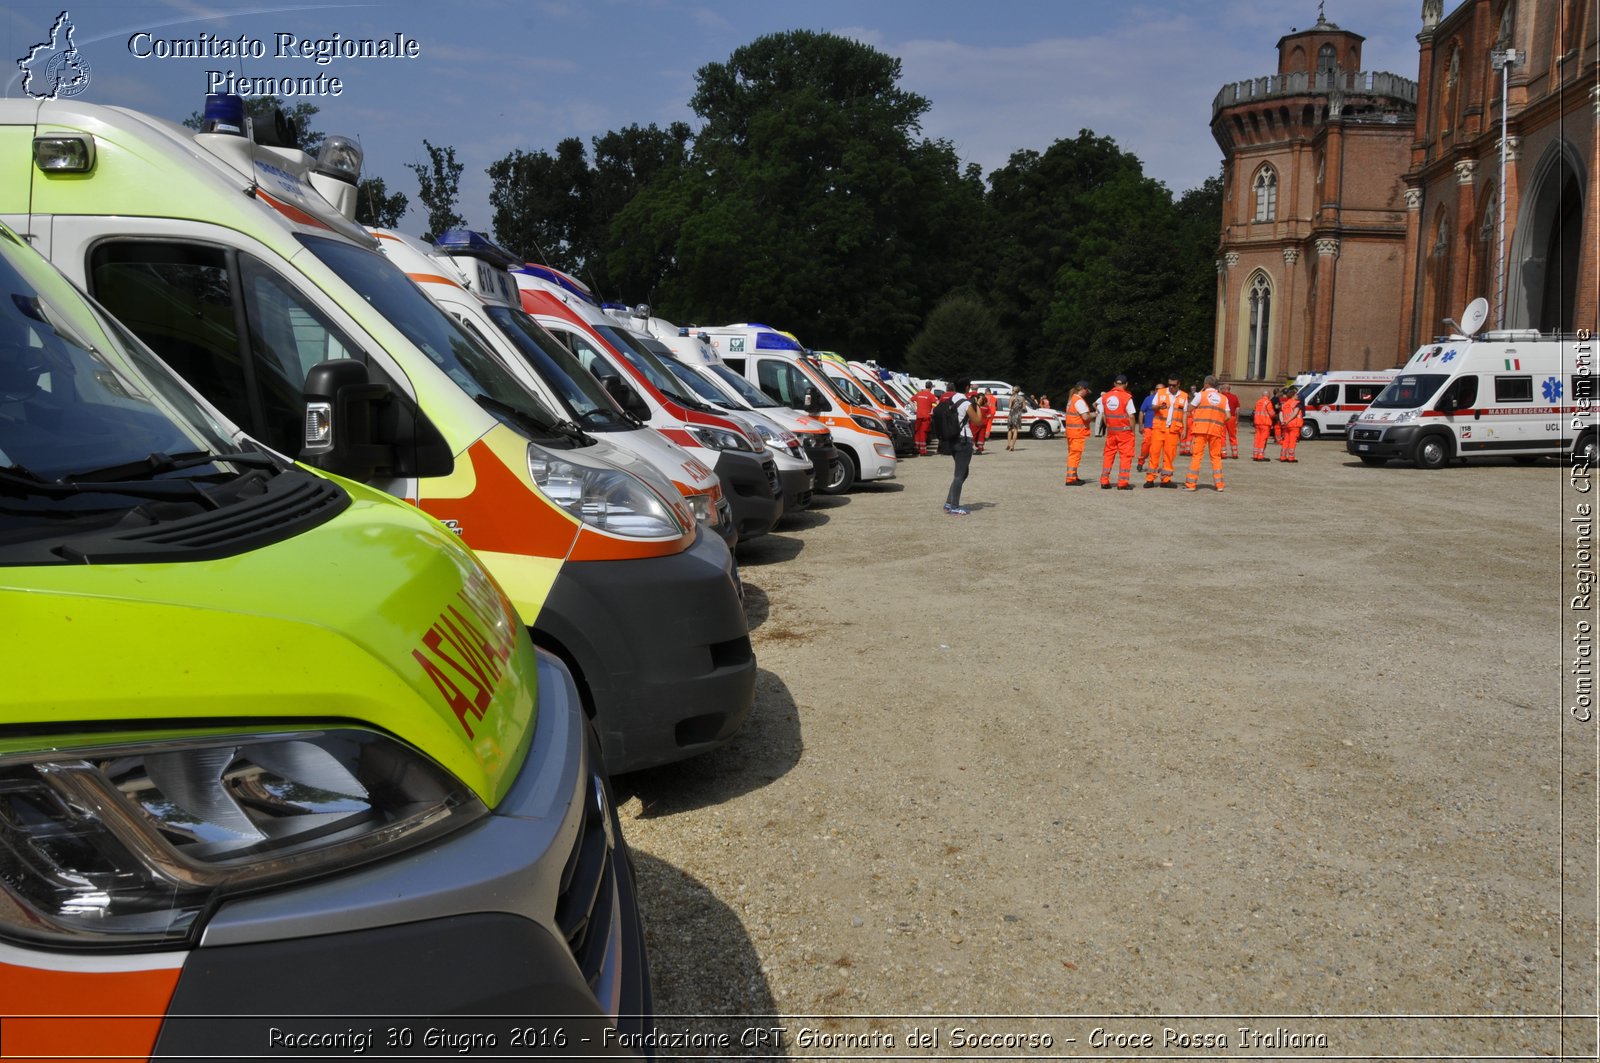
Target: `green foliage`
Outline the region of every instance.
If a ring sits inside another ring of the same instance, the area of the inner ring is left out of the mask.
[[[591,179],[581,139],[567,138],[559,142],[555,153],[514,151],[489,166],[487,172],[493,183],[490,196],[495,240],[527,260],[541,261],[568,272],[576,272],[581,266],[587,243],[587,197]]]
[[[465,165],[456,161],[454,147],[438,148],[424,138],[423,145],[429,157],[429,163],[409,163],[405,165],[417,176],[420,190],[419,196],[427,212],[428,236],[436,236],[451,228],[467,225],[466,219],[455,210],[459,197],[459,181]]]
[[[702,66],[691,106],[705,121],[686,168],[650,182],[615,219],[607,268],[613,276],[651,285],[641,294],[667,314],[686,320],[763,320],[795,332],[810,346],[838,349],[854,357],[897,357],[935,300],[965,275],[964,255],[982,212],[982,186],[973,173],[963,174],[952,145],[915,137],[927,100],[899,88],[900,62],[868,46],[833,34],[795,31],[769,35],[735,51],[727,62]]]
[[[388,194],[384,180],[380,177],[362,178],[358,183],[355,221],[361,225],[391,228],[397,227],[408,208],[408,198],[401,192]]]
[[[1014,368],[1010,350],[1000,340],[1001,331],[997,317],[984,299],[970,289],[948,294],[932,311],[906,351],[905,370],[916,379],[964,380],[1008,377]]]
[[[313,155],[318,151],[325,136],[323,132],[312,129],[311,120],[321,110],[318,106],[302,100],[291,106],[280,96],[270,95],[244,98],[245,112],[261,139],[261,131],[275,128],[276,113],[281,111],[290,125],[292,142],[288,145]],[[182,124],[192,129],[201,130],[203,122],[203,112],[195,111]]]

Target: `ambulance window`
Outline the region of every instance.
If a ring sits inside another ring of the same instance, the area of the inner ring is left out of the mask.
[[[242,253],[239,257],[249,339],[249,366],[253,374],[261,412],[260,433],[264,442],[285,453],[296,454],[302,444],[303,386],[310,369],[321,361],[358,356],[357,348],[328,318],[279,275],[255,259]]]
[[[1338,404],[1339,384],[1329,384],[1322,387],[1309,401],[1308,405]]]
[[[742,376],[745,374],[745,359],[741,357],[723,357],[723,363]]]
[[[785,362],[771,359],[762,359],[758,364],[758,381],[763,391],[780,404],[798,410],[805,409],[805,397],[807,392],[814,389],[810,381],[795,367]]]
[[[1571,388],[1570,393],[1573,400],[1582,402],[1591,403],[1595,400],[1597,391],[1596,384],[1597,378],[1595,374],[1581,375],[1574,374],[1571,378]]]
[[[89,276],[91,292],[100,303],[161,357],[175,371],[235,423],[254,431],[259,427],[250,402],[241,349],[236,293],[224,248],[141,241],[102,242],[91,252]]]
[[[1458,378],[1454,383],[1453,382],[1440,398],[1437,404],[1439,411],[1470,409],[1476,403],[1478,379],[1474,374]]]
[[[1532,376],[1495,376],[1495,402],[1531,402],[1533,395]]]
[[[1448,378],[1442,374],[1410,374],[1397,377],[1388,384],[1373,401],[1371,405],[1376,408],[1412,409],[1419,407],[1429,400]]]
[[[1381,386],[1376,384],[1351,384],[1346,386],[1346,401],[1351,404],[1364,405],[1370,404],[1381,390]]]

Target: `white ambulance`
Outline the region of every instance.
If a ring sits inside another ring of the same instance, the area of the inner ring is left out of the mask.
[[[1463,314],[1463,333],[1423,345],[1352,425],[1346,444],[1349,453],[1374,466],[1396,457],[1410,461],[1420,468],[1439,468],[1457,458],[1505,455],[1526,463],[1548,456],[1569,456],[1586,465],[1593,465],[1596,436],[1594,342],[1590,332],[1551,336],[1532,330],[1475,333],[1486,315],[1486,304],[1480,298]]]
[[[1316,439],[1323,435],[1345,434],[1350,424],[1392,380],[1399,370],[1335,371],[1314,375],[1300,387],[1298,394],[1303,411],[1303,420],[1299,437],[1304,440]]]

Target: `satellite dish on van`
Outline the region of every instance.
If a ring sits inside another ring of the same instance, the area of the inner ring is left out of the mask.
[[[1489,310],[1487,299],[1480,296],[1471,302],[1464,311],[1460,326],[1463,335],[1470,338],[1481,328],[1487,319]]]

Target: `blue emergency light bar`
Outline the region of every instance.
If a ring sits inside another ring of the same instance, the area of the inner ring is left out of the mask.
[[[245,136],[245,124],[246,110],[243,98],[235,94],[210,94],[206,96],[201,128],[204,133],[220,133],[241,136]]]
[[[521,258],[494,242],[481,232],[464,228],[449,229],[436,238],[434,244],[436,249],[448,255],[477,258],[502,268],[518,267],[522,265]]]
[[[587,287],[563,272],[544,265],[533,263],[527,263],[513,269],[513,272],[519,272],[548,281],[572,293],[591,305],[597,306],[601,305]]]
[[[803,351],[804,349],[800,343],[786,335],[775,331],[757,332],[755,345],[757,349],[782,350]]]

